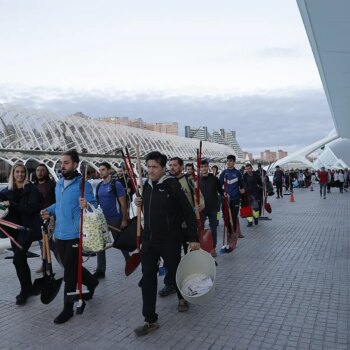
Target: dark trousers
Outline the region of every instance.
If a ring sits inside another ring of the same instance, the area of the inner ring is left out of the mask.
[[[275,182],[277,194],[277,197],[283,197],[282,191],[283,185],[282,187],[282,182]]]
[[[21,288],[21,291],[28,293],[30,293],[32,288],[31,273],[27,260],[27,250],[31,247],[31,242],[21,243],[23,250],[19,249],[11,240],[11,245],[14,253],[13,264],[14,264]]]
[[[209,226],[212,233],[213,241],[213,248],[216,248],[217,242],[217,211],[215,208],[213,211],[207,212],[204,210],[203,209],[202,216],[202,223],[203,227],[204,227],[206,219],[208,218],[209,222]]]
[[[225,224],[228,229],[228,231],[231,235],[231,233],[236,232],[239,209],[240,201],[239,199],[236,200],[231,200],[229,201],[229,205],[231,212],[233,224],[233,231],[230,223],[229,225],[230,221],[229,214],[227,217],[228,223],[225,223]],[[224,220],[225,218],[225,201],[224,201],[222,206],[223,214]]]
[[[153,243],[145,239],[142,243],[141,254],[142,274],[142,278],[139,284],[142,290],[143,306],[142,313],[145,318],[145,322],[150,322],[152,323],[157,321],[158,317],[156,313],[157,285],[158,262],[161,256],[164,261],[164,263],[168,269],[167,278],[176,289],[179,300],[183,298],[176,285],[175,276],[176,278],[176,271],[181,259],[181,242],[170,242],[159,244]]]
[[[78,270],[79,246],[79,238],[75,239],[67,240],[60,240],[56,239],[56,243],[58,254],[62,262],[64,269],[64,276],[65,286],[64,290],[65,294],[69,292],[75,292],[77,287]],[[82,282],[89,290],[97,285],[97,281],[88,270],[83,267],[82,270]]]

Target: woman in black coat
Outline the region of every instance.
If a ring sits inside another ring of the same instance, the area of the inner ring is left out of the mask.
[[[5,220],[30,228],[31,232],[22,230],[7,229],[9,234],[23,247],[23,250],[19,249],[16,245],[11,242],[14,253],[14,257],[13,261],[21,287],[20,294],[16,296],[16,304],[21,305],[25,304],[28,297],[32,295],[32,287],[31,274],[27,259],[27,252],[33,241],[41,239],[41,223],[39,214],[40,210],[40,203],[41,199],[40,194],[36,187],[29,181],[28,171],[23,163],[17,163],[12,167],[9,177],[9,186],[0,192],[0,200],[9,207],[9,212]]]

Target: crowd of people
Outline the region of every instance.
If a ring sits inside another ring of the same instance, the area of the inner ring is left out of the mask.
[[[190,307],[175,283],[176,271],[183,253],[200,248],[200,231],[208,221],[213,241],[210,253],[213,258],[217,258],[217,228],[222,215],[229,236],[237,234],[237,238],[244,238],[239,228],[239,213],[242,208],[251,208],[246,216],[248,228],[257,225],[267,203],[268,196],[274,195],[274,185],[277,199],[281,199],[286,192],[292,192],[295,187],[313,188],[314,183],[319,182],[321,197],[326,198],[332,187],[338,187],[341,193],[348,190],[350,177],[348,169],[333,171],[323,168],[316,172],[307,170],[285,171],[276,166],[272,182],[260,164],[255,171],[250,163],[239,169],[235,167],[236,159],[234,155],[228,155],[225,169],[220,172],[216,165],[210,166],[209,162],[203,158],[197,171],[192,163],[185,164],[183,159],[176,157],[169,159],[158,151],[151,152],[146,157],[147,179],[143,187],[143,193],[136,195],[132,182],[125,170],[119,167],[114,176],[112,166],[106,162],[99,163],[100,182],[94,192],[90,182],[85,182],[77,169],[80,163],[79,154],[74,150],[63,153],[61,161],[61,177],[57,183],[50,177],[48,168],[43,164],[37,165],[34,183],[30,182],[27,168],[21,163],[17,163],[12,167],[7,187],[0,192],[0,201],[9,208],[8,221],[30,228],[30,231],[9,229],[11,235],[25,249],[20,249],[12,243],[14,254],[13,260],[20,286],[20,292],[16,297],[16,305],[24,305],[29,297],[36,294],[34,290],[26,253],[34,241],[41,240],[43,222],[49,222],[50,247],[64,270],[64,292],[63,309],[53,321],[57,324],[65,323],[74,315],[74,303],[67,295],[76,291],[78,278],[80,217],[81,209],[100,205],[114,238],[118,236],[119,230],[127,226],[130,218],[135,215],[132,211],[132,202],[142,209],[144,218],[141,251],[142,278],[139,283],[142,292],[144,324],[134,330],[137,336],[146,335],[159,327],[156,306],[157,293],[161,298],[176,293],[178,297],[178,312],[186,312]],[[96,269],[93,273],[82,267],[82,283],[88,287],[87,299],[91,299],[100,281],[106,274],[106,251],[99,251],[97,255]],[[167,271],[164,280],[164,287],[158,291],[158,271],[161,258]],[[129,261],[130,253],[126,250],[122,250],[125,262]],[[36,272],[42,272],[45,267],[41,265]]]

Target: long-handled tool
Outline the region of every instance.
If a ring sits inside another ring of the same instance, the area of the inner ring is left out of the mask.
[[[9,238],[11,242],[21,250],[24,250],[24,248],[2,227],[0,225],[0,230],[5,236]],[[10,224],[6,224],[6,226],[16,229],[22,229],[23,226],[22,226],[8,222]],[[27,250],[26,253],[28,258],[33,257],[39,257],[39,255],[34,253]],[[13,256],[8,256],[10,257],[5,257],[5,259],[13,259]],[[0,224],[3,224],[1,221]],[[29,230],[30,232],[30,229],[26,229]],[[11,227],[10,225],[11,223]]]
[[[141,233],[141,214],[142,210],[141,206],[137,206],[137,236],[136,243],[137,247],[135,252],[134,252],[126,263],[125,268],[125,275],[127,276],[131,274],[137,267],[140,263],[141,260],[140,255]],[[140,189],[136,192],[138,192],[138,196],[142,196],[143,190],[142,171],[141,167],[141,163],[139,149],[139,145],[136,145],[137,164],[138,168],[139,178],[139,183]],[[134,179],[136,181],[135,173],[134,175],[133,173]]]
[[[229,204],[228,183],[228,179],[226,174],[225,178],[224,187],[225,191],[224,210],[224,222],[227,227],[227,230],[226,245],[223,246],[220,251],[222,253],[229,253],[233,251],[237,245],[238,237],[240,230],[238,218],[237,217],[236,225],[234,225],[232,215],[231,209]]]
[[[204,230],[203,225],[202,218],[202,214],[199,210],[200,202],[200,170],[202,155],[202,141],[200,141],[200,146],[197,152],[197,184],[195,193],[196,211],[196,216],[198,236],[200,241],[201,248],[206,251],[210,253],[213,249],[213,238],[211,230],[209,229]]]
[[[42,293],[44,282],[48,277],[47,272],[47,258],[46,241],[43,233],[42,248],[42,262],[43,272],[43,276],[34,280],[32,289],[35,295],[38,295]]]
[[[41,294],[41,300],[43,304],[49,304],[57,295],[59,291],[62,284],[63,278],[56,279],[54,278],[55,274],[53,272],[51,256],[49,239],[48,234],[48,226],[47,228],[48,223],[44,222],[42,227],[43,233],[43,240],[45,244],[47,263],[47,268],[44,268],[45,274],[48,269],[49,274],[44,277],[44,281]]]
[[[30,232],[33,230],[30,228],[25,227],[21,225],[16,224],[6,220],[2,219],[0,219],[0,225],[6,226],[14,229],[19,230]]]
[[[73,302],[78,301],[76,310],[76,314],[82,314],[84,311],[86,303],[85,303],[84,299],[89,299],[90,295],[90,291],[88,289],[82,290],[82,256],[83,234],[83,216],[84,210],[82,207],[80,210],[80,230],[79,235],[78,268],[78,273],[77,288],[76,292],[71,292],[67,293],[67,302]],[[85,173],[82,178],[81,187],[81,193],[80,197],[83,198],[85,197],[85,184],[87,172],[87,167]]]

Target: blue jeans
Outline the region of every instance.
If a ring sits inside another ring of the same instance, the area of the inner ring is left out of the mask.
[[[204,210],[203,209],[202,216],[202,223],[203,227],[204,227],[206,219],[208,218],[209,222],[209,226],[211,230],[213,238],[213,248],[216,248],[217,242],[217,211],[215,208],[213,211],[207,212]]]

